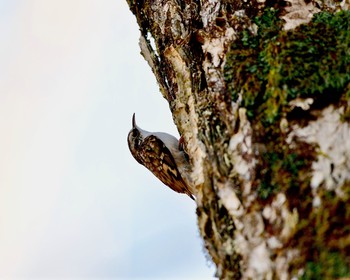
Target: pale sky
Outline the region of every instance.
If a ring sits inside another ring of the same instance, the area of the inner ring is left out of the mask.
[[[177,135],[166,101],[162,98],[150,69],[140,54],[138,43],[139,31],[134,17],[123,0],[0,0],[0,210],[0,279],[125,279],[129,278],[150,279],[213,279],[214,268],[206,259],[202,242],[198,232],[195,211],[195,203],[186,196],[172,192],[132,158],[127,147],[126,136],[131,127],[131,116],[135,112],[139,126],[150,131],[164,131]]]

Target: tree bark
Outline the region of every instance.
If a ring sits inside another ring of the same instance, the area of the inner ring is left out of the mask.
[[[127,0],[131,10],[135,15],[141,31],[140,44],[142,54],[149,64],[158,82],[161,92],[168,102],[175,123],[185,142],[185,149],[192,167],[191,176],[195,188],[199,231],[204,240],[205,246],[217,268],[217,277],[224,279],[284,279],[299,278],[308,279],[350,277],[350,70],[350,24],[349,1],[293,0],[286,1],[172,0]]]

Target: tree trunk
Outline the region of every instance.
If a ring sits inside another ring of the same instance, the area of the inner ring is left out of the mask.
[[[217,277],[224,279],[290,279],[294,277],[306,279],[333,278],[350,276],[350,60],[350,20],[349,1],[293,0],[286,1],[174,0],[128,0],[131,11],[135,14],[141,31],[140,44],[142,54],[149,64],[158,81],[161,92],[168,102],[175,123],[183,138],[192,168],[191,177],[195,188],[199,229],[209,253],[217,268]]]

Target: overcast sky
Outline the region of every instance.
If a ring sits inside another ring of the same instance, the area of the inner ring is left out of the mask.
[[[131,116],[135,111],[138,125],[149,131],[165,131],[177,135],[166,101],[162,98],[150,69],[140,54],[138,43],[139,32],[134,18],[123,0],[0,0],[0,231],[0,279],[28,278],[57,279],[124,279],[133,277],[153,279],[213,279],[214,269],[205,257],[203,245],[198,233],[194,202],[186,196],[172,192],[132,158],[127,147],[126,138],[131,126]]]

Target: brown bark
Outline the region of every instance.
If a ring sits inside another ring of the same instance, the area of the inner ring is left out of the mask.
[[[285,64],[276,49],[286,41],[270,36],[271,46],[264,42],[264,53],[269,52],[269,69],[256,78],[256,71],[249,67],[261,57],[261,53],[244,44],[245,32],[252,38],[260,36],[266,11],[272,9],[281,20],[268,28],[282,38],[297,38],[302,32],[289,33],[283,30],[292,30],[301,25],[307,26],[314,14],[324,10],[332,12],[348,9],[350,3],[293,0],[288,2],[280,1],[158,0],[150,1],[128,1],[131,11],[135,14],[141,31],[140,44],[142,54],[149,64],[159,84],[160,91],[167,100],[175,123],[185,142],[185,148],[192,166],[191,177],[195,186],[199,229],[209,253],[217,268],[217,276],[222,279],[289,279],[293,277],[317,275],[318,266],[341,266],[342,274],[320,271],[321,276],[345,276],[349,274],[350,232],[350,212],[347,208],[350,201],[350,165],[349,88],[349,76],[342,69],[348,69],[349,59],[338,69],[344,77],[336,95],[328,99],[319,93],[310,97],[297,92],[294,96],[286,94],[293,84],[278,84],[281,79],[273,70],[276,64],[281,63],[278,69],[282,69]],[[253,53],[251,63],[238,62],[248,52]],[[239,41],[243,44],[236,51],[232,44]],[[261,94],[253,97],[250,103],[250,94],[255,90]],[[328,87],[323,91],[336,90]],[[326,262],[332,257],[335,262]],[[303,78],[290,79],[295,82]],[[274,96],[268,98],[266,92]],[[282,99],[286,101],[277,104]]]

